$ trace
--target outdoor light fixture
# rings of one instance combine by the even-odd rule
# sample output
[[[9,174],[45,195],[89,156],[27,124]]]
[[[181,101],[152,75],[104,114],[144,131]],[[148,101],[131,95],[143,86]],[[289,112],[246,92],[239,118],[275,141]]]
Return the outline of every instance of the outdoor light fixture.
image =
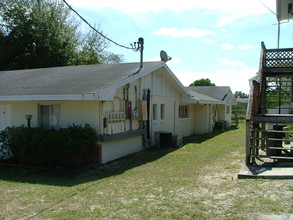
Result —
[[[26,115],[25,116],[27,120],[27,127],[30,128],[31,127],[30,124],[31,120],[33,116],[34,115],[28,115],[30,114]]]

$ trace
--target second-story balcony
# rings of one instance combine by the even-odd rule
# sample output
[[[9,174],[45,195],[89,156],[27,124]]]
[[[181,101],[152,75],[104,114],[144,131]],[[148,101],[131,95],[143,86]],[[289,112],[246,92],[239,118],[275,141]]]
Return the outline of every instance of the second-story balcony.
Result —
[[[261,43],[262,49],[261,54],[260,71],[264,73],[265,75],[269,75],[278,73],[278,75],[285,75],[289,72],[291,76],[293,72],[293,48],[272,49],[266,49],[265,45],[263,42]]]
[[[262,41],[262,47],[260,60],[259,79],[260,86],[259,87],[259,94],[258,113],[263,115],[266,114],[276,114],[280,115],[282,114],[291,115],[293,112],[293,48],[279,49],[267,49]]]

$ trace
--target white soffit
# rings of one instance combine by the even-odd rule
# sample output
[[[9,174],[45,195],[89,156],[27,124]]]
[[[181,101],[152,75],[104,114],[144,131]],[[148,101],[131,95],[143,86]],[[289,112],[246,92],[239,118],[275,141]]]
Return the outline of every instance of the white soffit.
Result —
[[[278,21],[281,21],[293,19],[293,0],[278,0],[276,1],[277,13],[277,17]]]

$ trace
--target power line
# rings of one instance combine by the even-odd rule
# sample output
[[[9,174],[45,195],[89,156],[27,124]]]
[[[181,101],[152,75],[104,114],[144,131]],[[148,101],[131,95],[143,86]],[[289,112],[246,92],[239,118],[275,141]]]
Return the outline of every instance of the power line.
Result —
[[[99,31],[95,28],[85,19],[74,9],[65,1],[67,0],[63,0],[63,1],[69,8],[71,10],[81,19],[93,30],[99,34],[104,38],[109,41],[118,46],[126,49],[130,49],[132,50],[133,48],[122,45],[116,42],[104,35]]]
[[[280,30],[281,32],[280,27],[281,23],[278,14],[277,16],[277,12],[275,12],[268,7],[262,0],[259,0],[260,3],[267,9],[276,16],[276,17],[278,21],[277,25],[278,25],[277,41],[277,47],[279,50],[280,40]]]
[[[278,17],[277,13],[276,13],[272,10],[261,0],[258,1],[267,9],[272,13]]]

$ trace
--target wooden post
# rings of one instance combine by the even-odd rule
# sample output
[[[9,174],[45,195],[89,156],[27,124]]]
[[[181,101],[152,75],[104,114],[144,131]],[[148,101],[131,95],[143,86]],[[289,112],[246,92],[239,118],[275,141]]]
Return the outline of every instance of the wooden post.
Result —
[[[251,130],[250,132],[251,127],[251,123],[249,119],[247,119],[246,122],[246,165],[250,165],[251,163],[250,157],[251,149],[250,151],[251,147],[251,143],[250,140]]]

